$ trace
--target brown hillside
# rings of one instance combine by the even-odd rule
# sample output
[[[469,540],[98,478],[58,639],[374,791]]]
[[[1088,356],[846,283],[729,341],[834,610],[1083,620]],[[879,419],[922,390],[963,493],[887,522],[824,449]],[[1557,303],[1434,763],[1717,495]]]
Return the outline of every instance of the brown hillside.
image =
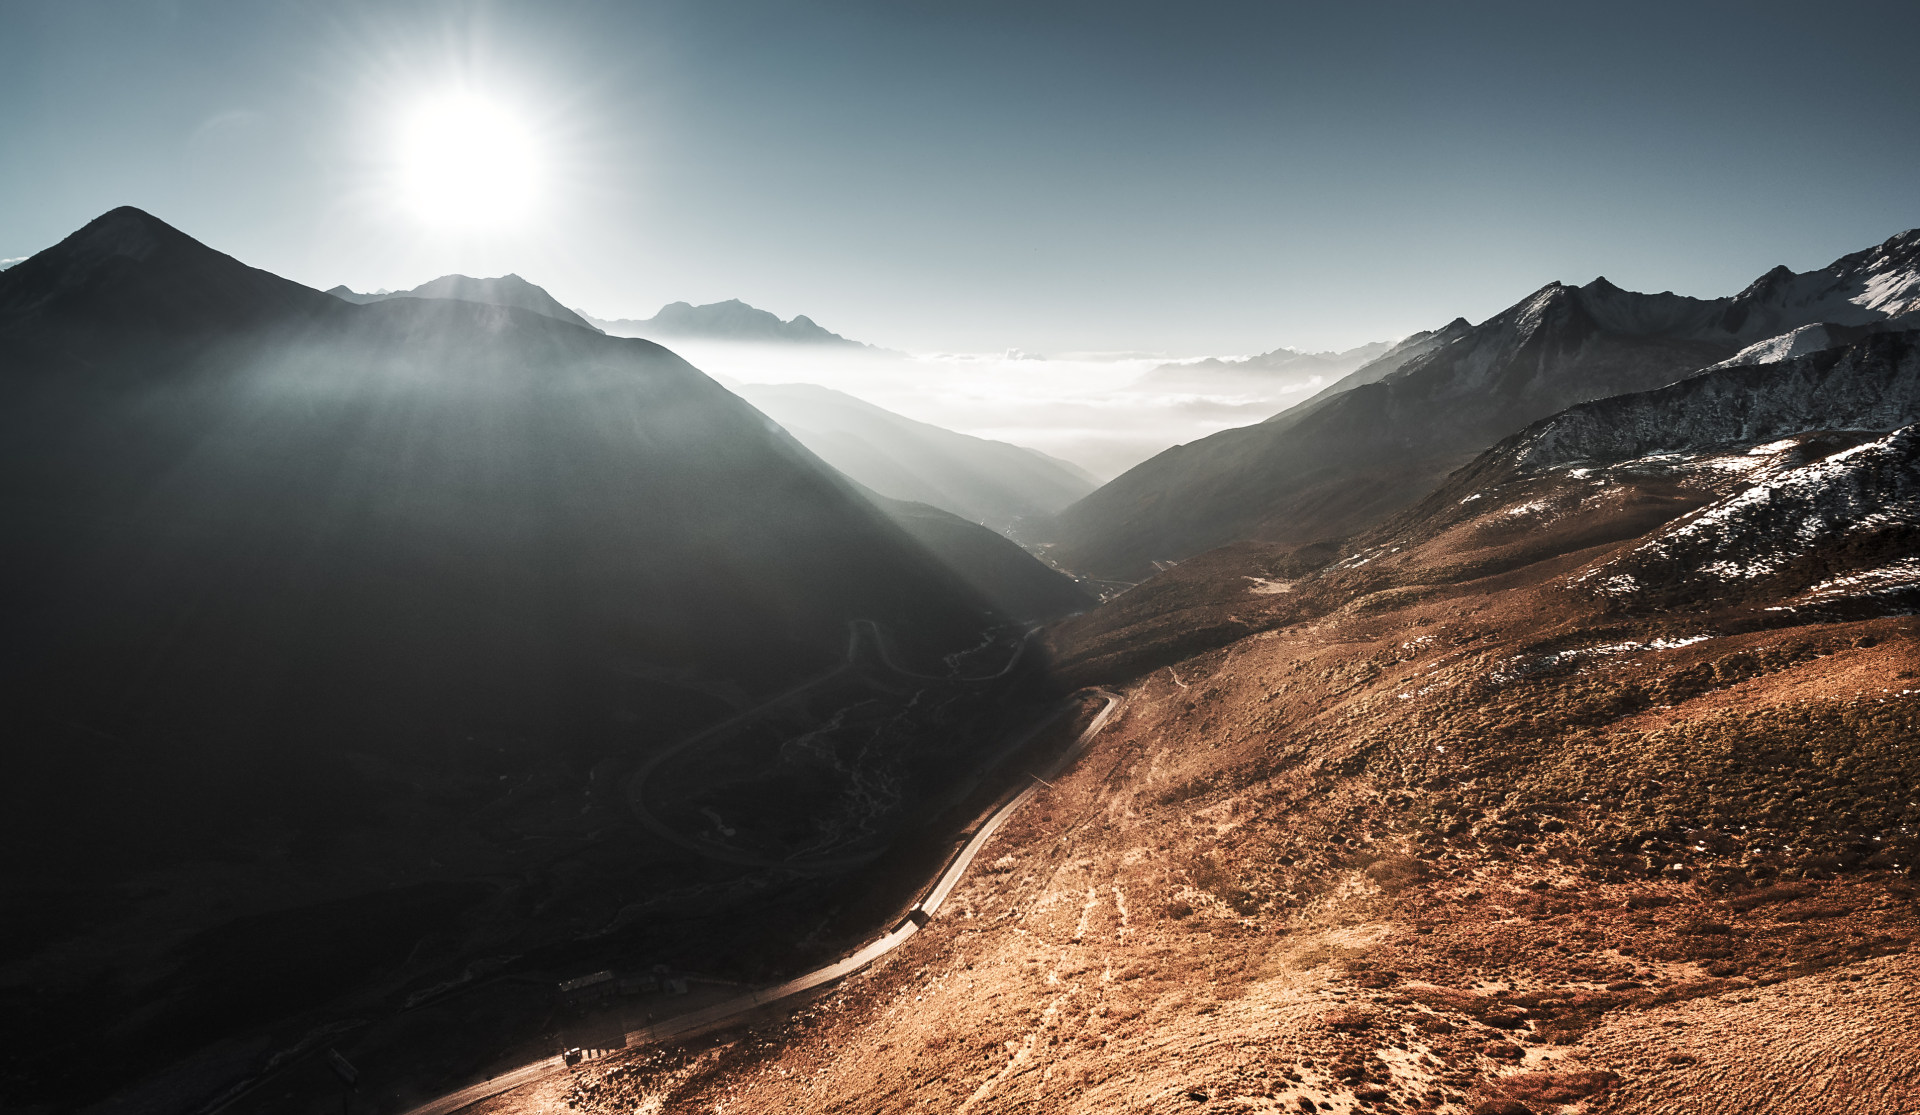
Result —
[[[1920,895],[1908,881],[1920,818],[1920,621],[1901,614],[1856,619],[1787,602],[1703,593],[1637,610],[1577,579],[1739,485],[1728,470],[1703,459],[1519,480],[1461,518],[1374,540],[1339,561],[1242,547],[1186,564],[1055,633],[1056,651],[1086,678],[1133,675],[1126,707],[1083,760],[1004,829],[939,919],[886,962],[799,1011],[689,1047],[642,1051],[581,1067],[570,1082],[490,1100],[483,1112],[1349,1112],[1901,1112],[1920,1083],[1920,1015],[1911,1004]],[[1217,642],[1199,653],[1154,648],[1199,628]]]

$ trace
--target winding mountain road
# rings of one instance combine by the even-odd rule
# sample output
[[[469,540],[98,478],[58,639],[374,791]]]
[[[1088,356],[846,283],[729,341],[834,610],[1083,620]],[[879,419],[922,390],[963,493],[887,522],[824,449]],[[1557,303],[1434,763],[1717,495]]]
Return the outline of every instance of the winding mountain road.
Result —
[[[908,916],[887,933],[844,958],[771,987],[755,990],[626,1034],[625,1047],[689,1037],[737,1022],[760,1008],[851,975],[898,948],[934,916],[970,868],[972,862],[1003,824],[1038,792],[1041,783],[1034,781],[996,810],[978,828],[956,856],[945,867],[920,902],[910,909]],[[518,1068],[412,1108],[403,1115],[449,1115],[479,1101],[538,1081],[569,1068],[558,1054]],[[1051,777],[1076,762],[1123,702],[1121,695],[1101,688],[1090,691],[1107,702],[1074,742],[1045,772]]]

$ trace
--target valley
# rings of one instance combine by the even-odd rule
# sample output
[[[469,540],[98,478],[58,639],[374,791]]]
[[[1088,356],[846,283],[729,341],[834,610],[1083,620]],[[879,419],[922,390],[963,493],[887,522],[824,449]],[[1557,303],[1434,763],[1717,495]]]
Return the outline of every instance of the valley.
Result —
[[[1915,1017],[1901,1004],[1920,907],[1905,872],[1919,850],[1910,798],[1920,718],[1920,632],[1910,615],[1767,614],[1768,604],[1625,613],[1575,582],[1673,514],[1708,500],[1655,478],[1598,516],[1625,540],[1595,541],[1598,524],[1561,521],[1513,557],[1515,494],[1439,533],[1404,533],[1393,570],[1333,562],[1286,593],[1252,592],[1274,562],[1256,550],[1215,558],[1179,608],[1235,624],[1236,637],[1130,680],[1127,707],[1074,771],[1049,788],[980,855],[989,868],[954,892],[952,909],[881,968],[798,1013],[677,1049],[647,1050],[579,1073],[571,1089],[477,1109],[494,1112],[745,1107],[756,1110],[1352,1110],[1662,1111],[1681,1101],[1712,1111],[1823,1110],[1896,1110],[1914,1078]],[[1115,672],[1099,611],[1054,636],[1070,677]],[[1462,559],[1506,550],[1505,568],[1463,568]]]
[[[1899,1110],[1919,1073],[1920,1020],[1905,1005],[1920,898],[1909,877],[1920,839],[1911,788],[1920,774],[1920,644],[1910,568],[1920,501],[1912,432],[1920,413],[1914,333],[1891,331],[1784,358],[1707,368],[1672,384],[1573,406],[1504,437],[1407,509],[1336,545],[1241,542],[1178,564],[1045,633],[1062,684],[1114,686],[1127,703],[1079,762],[1007,821],[936,919],[886,958],[803,1007],[689,1042],[641,1046],[472,1108],[487,1113],[743,1110],[1654,1112]]]
[[[1415,5],[1143,5],[109,4],[79,0],[0,13],[0,456],[0,1115],[1913,1115],[1920,1063],[1920,257],[1910,76],[1861,50],[1920,30],[1895,6],[1477,10]]]

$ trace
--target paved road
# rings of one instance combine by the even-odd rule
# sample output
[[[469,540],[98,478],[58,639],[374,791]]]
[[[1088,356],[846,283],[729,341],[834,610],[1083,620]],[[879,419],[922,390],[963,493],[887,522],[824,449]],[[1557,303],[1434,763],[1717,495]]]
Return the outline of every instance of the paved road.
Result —
[[[689,1037],[731,1024],[772,1003],[851,975],[900,946],[920,929],[923,920],[933,917],[966,873],[974,859],[1002,825],[1038,791],[1040,785],[1036,780],[989,816],[937,878],[926,895],[899,925],[847,957],[772,987],[752,991],[626,1034],[625,1045],[629,1048],[653,1042]],[[557,1055],[524,1066],[410,1109],[405,1115],[449,1115],[476,1102],[537,1081],[567,1068]],[[1079,758],[1122,703],[1122,696],[1104,689],[1092,691],[1107,703],[1065,753],[1046,771],[1048,776],[1059,773]]]

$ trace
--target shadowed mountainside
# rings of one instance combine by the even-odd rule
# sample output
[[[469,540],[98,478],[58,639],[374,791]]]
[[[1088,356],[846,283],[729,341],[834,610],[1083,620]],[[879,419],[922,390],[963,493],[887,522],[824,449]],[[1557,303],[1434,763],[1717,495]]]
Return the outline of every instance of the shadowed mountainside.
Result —
[[[857,482],[891,499],[923,503],[1019,537],[1022,525],[1044,519],[1094,490],[1097,482],[1076,467],[1030,449],[966,435],[903,417],[837,391],[809,384],[747,384],[735,391],[785,428],[816,454]]]
[[[1016,620],[1050,621],[1088,610],[1098,602],[1094,595],[1069,577],[1040,562],[1012,540],[973,521],[924,503],[891,499],[873,493],[870,497],[903,529],[943,561],[956,575],[1000,612]]]
[[[1095,482],[1072,466],[1028,449],[968,436],[904,418],[842,393],[809,384],[745,385],[734,390],[774,420],[812,453],[826,460],[989,603],[1018,620],[1054,619],[1083,609],[1092,601],[1072,580],[1003,542],[994,532],[1017,533],[1014,528],[1043,518],[1095,488]],[[560,308],[543,289],[511,275],[501,280],[472,280],[453,275],[401,295],[347,297],[360,304],[396,297],[440,297],[530,309],[560,320],[578,320],[546,310]]]
[[[0,556],[0,736],[5,736],[0,828],[13,855],[0,875],[5,1104],[81,1106],[145,1075],[129,1109],[182,1112],[292,1051],[317,1027],[363,1027],[491,971],[530,970],[537,989],[573,956],[668,955],[693,966],[757,965],[815,928],[832,888],[801,872],[734,868],[654,838],[636,824],[619,786],[643,757],[720,720],[743,725],[693,767],[660,775],[677,800],[722,784],[755,794],[765,856],[810,854],[828,864],[868,862],[955,780],[976,777],[979,751],[1033,707],[997,688],[937,681],[1007,654],[1006,617],[833,471],[749,406],[665,349],[513,307],[417,296],[355,305],[242,265],[136,209],[118,209],[0,276],[0,506],[9,527]],[[512,1004],[513,985],[478,981],[476,997],[430,1018],[450,1060],[407,1079],[473,1071],[506,1042],[529,1039],[551,1004]],[[934,680],[903,680],[860,630]]]

